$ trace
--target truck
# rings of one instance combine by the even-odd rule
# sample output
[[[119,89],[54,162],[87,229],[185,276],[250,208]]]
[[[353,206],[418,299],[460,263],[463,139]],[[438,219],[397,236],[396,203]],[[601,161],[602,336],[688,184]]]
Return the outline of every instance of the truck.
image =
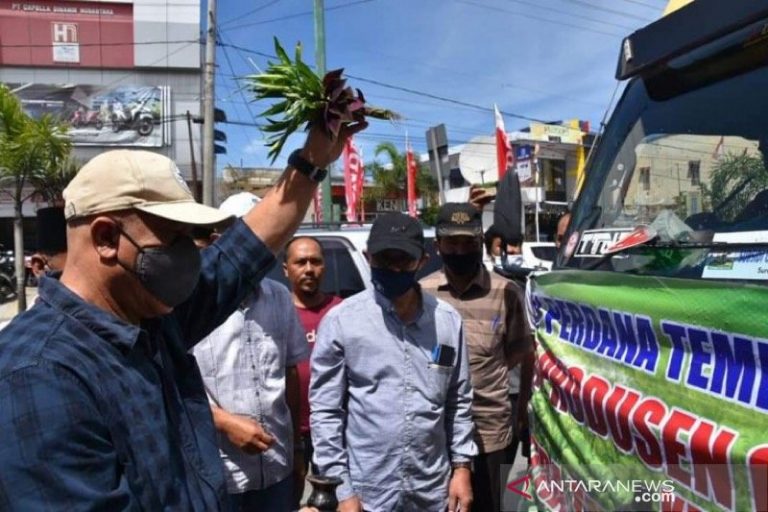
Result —
[[[587,164],[585,178],[572,210],[572,218],[552,272],[533,276],[526,291],[528,312],[536,338],[536,367],[529,413],[531,428],[531,461],[528,476],[507,486],[530,501],[531,508],[551,510],[768,510],[768,174],[768,2],[753,0],[695,0],[623,39],[615,77],[627,84]]]

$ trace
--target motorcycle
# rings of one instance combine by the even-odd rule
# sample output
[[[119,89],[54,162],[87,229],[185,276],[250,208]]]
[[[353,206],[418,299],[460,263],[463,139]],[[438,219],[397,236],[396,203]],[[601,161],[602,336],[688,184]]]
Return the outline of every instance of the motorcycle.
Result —
[[[112,129],[116,133],[124,129],[135,129],[140,136],[147,136],[151,134],[154,128],[154,119],[152,113],[146,110],[143,103],[139,103],[132,108],[126,107],[117,109],[113,112],[111,117]]]
[[[101,118],[99,111],[88,111],[76,110],[71,118],[70,123],[73,127],[78,128],[93,125],[97,130],[101,130],[103,127],[103,121]]]
[[[16,296],[15,261],[13,255],[13,251],[0,251],[0,303],[4,303],[14,299]]]

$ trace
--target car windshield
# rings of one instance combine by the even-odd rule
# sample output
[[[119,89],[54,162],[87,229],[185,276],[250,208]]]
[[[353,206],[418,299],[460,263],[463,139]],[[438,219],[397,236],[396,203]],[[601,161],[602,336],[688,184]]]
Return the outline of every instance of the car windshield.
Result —
[[[768,126],[763,115],[768,111],[768,68],[751,65],[727,79],[714,79],[719,61],[690,65],[690,58],[671,63],[665,76],[630,81],[587,172],[587,179],[573,212],[571,248],[576,257],[570,259],[567,265],[583,267],[590,265],[585,256],[596,258],[604,255],[606,247],[640,225],[650,225],[658,235],[656,247],[687,247],[768,242]],[[612,264],[611,270],[638,270],[645,264],[631,254],[622,254],[623,262]],[[707,252],[698,252],[699,261],[688,260],[688,264],[700,267],[692,274],[700,278]],[[692,90],[679,91],[681,80],[688,80]]]

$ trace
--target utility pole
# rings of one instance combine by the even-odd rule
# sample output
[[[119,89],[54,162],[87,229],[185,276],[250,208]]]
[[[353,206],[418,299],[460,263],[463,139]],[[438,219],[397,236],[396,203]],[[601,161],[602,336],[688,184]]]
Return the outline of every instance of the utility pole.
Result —
[[[438,189],[439,193],[438,198],[438,204],[442,206],[445,202],[445,198],[441,158],[438,150],[436,132],[435,128],[430,128],[428,132],[431,139],[432,145],[434,151],[436,175],[438,184]]]
[[[192,117],[190,112],[188,109],[186,112],[190,153],[191,162],[192,180],[193,186],[192,188],[194,200],[200,201],[200,189],[198,179],[196,162],[193,142],[192,121]]]
[[[214,206],[215,166],[214,134],[214,106],[215,100],[214,89],[216,45],[216,0],[208,0],[208,8],[206,42],[206,56],[204,78],[203,107],[203,203],[210,206]]]
[[[326,72],[325,30],[324,17],[324,0],[314,0],[314,20],[315,42],[315,61],[318,74],[323,77]],[[322,190],[322,202],[323,218],[325,222],[331,222],[335,220],[333,214],[331,176],[329,171],[329,174],[321,184]]]

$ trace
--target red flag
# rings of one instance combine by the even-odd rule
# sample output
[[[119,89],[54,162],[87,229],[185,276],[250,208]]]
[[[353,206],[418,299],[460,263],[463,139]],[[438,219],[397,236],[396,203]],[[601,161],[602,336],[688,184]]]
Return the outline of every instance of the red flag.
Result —
[[[498,179],[501,180],[506,172],[509,164],[510,147],[504,125],[503,119],[496,105],[494,105],[495,118],[496,128],[495,126],[497,162],[498,174]]]
[[[365,217],[364,200],[363,193],[365,177],[365,170],[363,156],[362,151],[358,151],[359,161],[359,175],[357,191],[357,201],[359,204],[360,210],[359,221],[361,224],[365,222]]]
[[[408,214],[412,217],[417,217],[416,202],[416,186],[417,164],[411,147],[407,145],[406,157],[407,173],[407,200]]]
[[[346,214],[348,222],[354,223],[358,221],[357,214],[357,208],[362,189],[363,173],[363,168],[362,161],[351,136],[345,144],[343,152],[344,171],[345,193],[347,208]]]

